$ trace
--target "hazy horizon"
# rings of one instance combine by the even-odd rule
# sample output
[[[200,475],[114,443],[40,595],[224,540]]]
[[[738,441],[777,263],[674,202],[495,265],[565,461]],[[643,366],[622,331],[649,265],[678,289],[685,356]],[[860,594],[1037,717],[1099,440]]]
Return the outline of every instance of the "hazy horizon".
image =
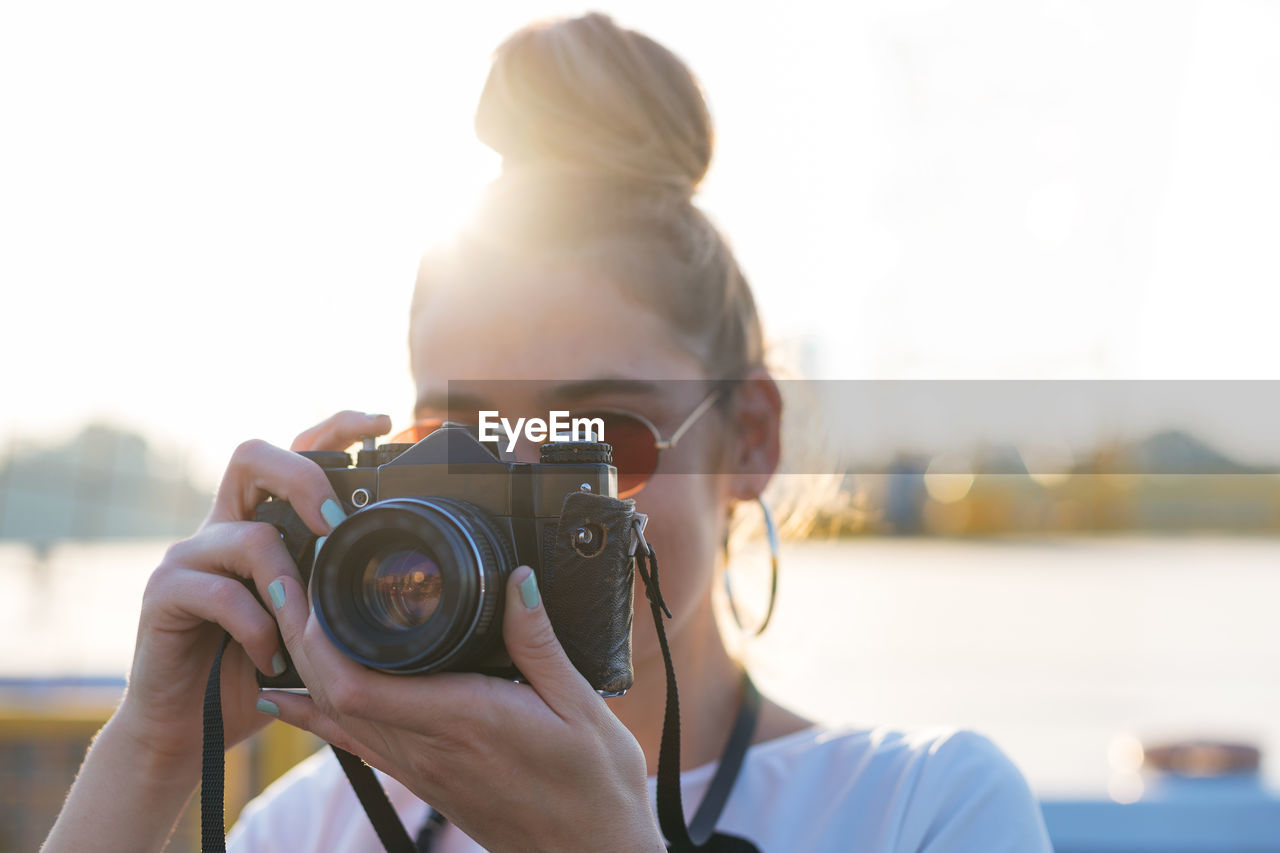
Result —
[[[816,378],[1269,378],[1275,374],[1279,260],[1271,245],[1280,225],[1280,55],[1270,48],[1280,30],[1280,6],[1251,4],[875,3],[849,8],[814,3],[788,6],[785,14],[636,1],[597,7],[676,50],[702,80],[716,124],[717,150],[698,201],[723,226],[756,290],[769,334]],[[0,11],[0,99],[10,119],[0,166],[0,221],[6,232],[0,267],[12,319],[0,346],[4,363],[0,447],[17,435],[65,438],[87,421],[104,418],[188,454],[204,478],[215,478],[238,441],[257,436],[285,445],[295,433],[342,407],[387,412],[404,424],[413,400],[405,341],[409,300],[418,254],[453,229],[500,162],[473,137],[471,119],[493,47],[539,15],[581,11],[578,7],[507,2],[449,13],[402,2],[360,16],[292,6],[224,5],[211,12],[164,5],[23,4]]]

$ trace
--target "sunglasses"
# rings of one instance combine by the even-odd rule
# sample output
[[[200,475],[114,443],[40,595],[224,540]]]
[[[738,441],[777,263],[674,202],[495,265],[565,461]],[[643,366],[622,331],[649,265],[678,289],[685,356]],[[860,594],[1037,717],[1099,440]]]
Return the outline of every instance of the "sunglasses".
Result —
[[[661,451],[674,448],[679,440],[722,396],[724,388],[715,388],[686,417],[668,438],[663,438],[658,427],[642,415],[615,408],[598,408],[574,413],[574,418],[600,418],[604,427],[604,439],[611,446],[613,463],[618,473],[618,491],[621,498],[631,497],[639,492],[656,471]],[[438,417],[420,419],[412,426],[393,436],[390,441],[394,443],[416,443],[443,425],[447,419]]]

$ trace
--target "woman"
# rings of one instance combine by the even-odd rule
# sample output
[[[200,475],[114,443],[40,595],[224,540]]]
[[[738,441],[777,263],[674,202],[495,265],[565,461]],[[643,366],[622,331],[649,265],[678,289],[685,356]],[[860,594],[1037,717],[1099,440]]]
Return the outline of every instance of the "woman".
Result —
[[[503,170],[465,233],[424,257],[412,310],[410,343],[420,419],[442,418],[450,380],[517,380],[479,406],[521,416],[557,409],[630,411],[655,425],[660,440],[678,435],[635,494],[662,565],[662,593],[674,617],[665,624],[681,689],[681,788],[690,814],[699,802],[727,743],[745,691],[741,665],[726,651],[712,608],[712,590],[735,506],[758,499],[778,464],[781,400],[764,362],[763,339],[751,293],[724,239],[690,200],[709,165],[713,139],[706,105],[691,72],[669,50],[599,14],[527,26],[499,47],[475,120],[479,138],[504,156]],[[171,548],[147,585],[129,691],[91,750],[45,849],[159,849],[198,780],[201,700],[208,666],[224,627],[234,639],[223,664],[223,711],[230,745],[277,717],[358,754],[372,764],[410,833],[440,814],[432,850],[663,850],[651,800],[663,726],[665,675],[656,633],[641,594],[634,619],[634,686],[624,697],[602,700],[569,663],[548,622],[536,580],[526,566],[509,576],[503,638],[528,685],[463,672],[404,678],[363,669],[332,647],[312,617],[296,569],[273,528],[248,520],[267,493],[288,499],[317,537],[344,519],[344,508],[318,467],[302,457],[261,442],[247,442],[232,457],[209,519],[197,534]],[[768,851],[1048,851],[1039,811],[1017,769],[987,740],[971,733],[828,730],[765,698],[739,777],[715,827]],[[381,850],[333,756],[327,750],[302,763],[247,807],[229,839],[232,850]],[[298,437],[292,450],[340,449],[391,428],[386,416],[342,412]],[[276,625],[311,697],[257,690],[254,674],[282,669]],[[255,583],[261,604],[238,579]]]

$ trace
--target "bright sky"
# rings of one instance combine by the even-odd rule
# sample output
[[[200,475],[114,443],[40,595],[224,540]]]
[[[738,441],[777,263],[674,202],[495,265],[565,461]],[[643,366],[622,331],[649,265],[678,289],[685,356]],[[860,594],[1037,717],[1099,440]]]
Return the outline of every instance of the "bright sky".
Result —
[[[755,287],[772,334],[802,351],[811,375],[831,377],[1276,378],[1280,297],[1280,4],[1229,2],[973,2],[710,4],[649,0],[592,6],[672,47],[703,80],[717,125],[718,151],[701,201],[730,236]],[[340,407],[389,412],[404,422],[412,401],[405,342],[408,304],[418,253],[454,224],[499,163],[472,135],[472,116],[493,47],[539,14],[579,13],[584,7],[526,2],[460,4],[391,3],[357,7],[323,4],[11,3],[0,7],[0,272],[6,312],[0,344],[0,448],[15,435],[58,438],[99,417],[147,432],[212,478],[239,440],[257,435],[279,443]]]

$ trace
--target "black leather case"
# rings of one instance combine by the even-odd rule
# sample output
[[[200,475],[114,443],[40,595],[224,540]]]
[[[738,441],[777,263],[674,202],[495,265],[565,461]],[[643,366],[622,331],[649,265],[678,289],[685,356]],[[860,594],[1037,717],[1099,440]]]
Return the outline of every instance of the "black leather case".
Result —
[[[547,530],[552,541],[544,543],[541,587],[547,613],[568,658],[596,690],[615,694],[625,692],[633,683],[631,641],[634,577],[630,556],[634,502],[586,492],[571,492],[564,499],[559,524]],[[588,530],[591,542],[584,543],[579,533]]]

